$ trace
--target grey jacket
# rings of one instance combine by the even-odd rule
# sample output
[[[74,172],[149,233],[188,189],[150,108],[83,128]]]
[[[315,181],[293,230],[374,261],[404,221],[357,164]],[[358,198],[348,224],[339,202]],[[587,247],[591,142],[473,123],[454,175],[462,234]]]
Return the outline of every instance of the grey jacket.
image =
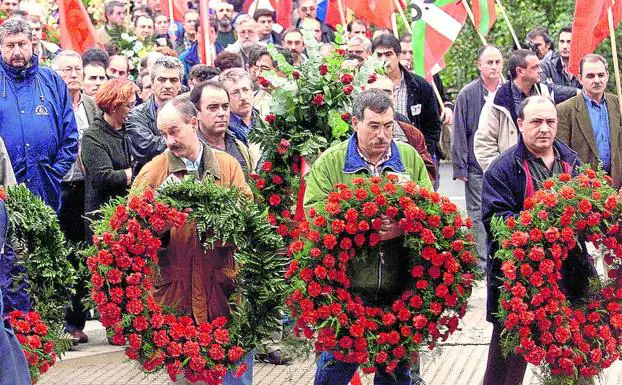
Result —
[[[130,150],[134,159],[132,167],[134,175],[137,175],[143,165],[150,161],[152,158],[161,153],[166,149],[166,145],[165,141],[158,131],[156,121],[158,107],[152,95],[146,102],[134,108],[128,117],[126,124],[127,133],[130,140]]]
[[[476,130],[477,131],[482,109],[485,103],[485,96],[487,92],[484,86],[482,79],[479,77],[463,87],[464,88],[458,93],[454,110],[454,117],[452,135],[452,151],[453,175],[454,179],[460,177],[465,177],[473,173],[482,174],[482,169],[476,159],[473,148],[473,141]]]

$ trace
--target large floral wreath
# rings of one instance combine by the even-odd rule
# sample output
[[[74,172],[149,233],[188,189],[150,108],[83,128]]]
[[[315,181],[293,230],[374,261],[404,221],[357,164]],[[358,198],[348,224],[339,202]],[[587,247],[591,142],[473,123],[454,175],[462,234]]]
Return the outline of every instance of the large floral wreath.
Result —
[[[309,211],[310,228],[303,232],[305,239],[293,242],[290,246],[294,259],[285,275],[291,279],[292,291],[285,302],[296,319],[296,329],[309,339],[317,337],[315,347],[317,351],[333,351],[336,359],[363,365],[364,371],[373,372],[376,366],[385,367],[387,372],[393,372],[400,361],[416,360],[419,347],[427,345],[431,350],[439,339],[445,339],[458,328],[459,319],[465,314],[473,283],[477,276],[473,237],[469,230],[471,221],[460,216],[455,205],[446,198],[410,182],[402,186],[396,184],[396,179],[389,176],[387,181],[374,176],[369,180],[355,178],[352,187],[339,184],[322,209]],[[353,260],[369,255],[377,255],[380,239],[378,232],[383,215],[396,219],[404,233],[403,246],[408,252],[404,257],[404,268],[409,270],[413,285],[387,308],[366,306],[360,297],[349,290],[350,279],[348,267]]]
[[[0,285],[2,286],[5,303],[5,315],[14,330],[28,361],[31,377],[35,381],[55,363],[56,358],[71,348],[71,339],[64,332],[64,320],[65,306],[70,300],[77,273],[67,258],[68,252],[55,212],[23,185],[0,188],[0,200],[4,201],[7,209],[9,224],[6,246],[0,260]]]
[[[606,182],[602,172],[597,173],[588,168],[574,178],[565,173],[543,183],[543,189],[525,201],[524,209],[519,216],[505,219],[495,218],[493,228],[501,247],[495,257],[502,259],[503,285],[500,301],[500,317],[505,327],[503,345],[506,353],[513,351],[524,356],[528,362],[539,367],[544,382],[554,384],[577,384],[589,377],[597,375],[620,357],[620,339],[622,335],[622,230],[620,226],[622,211],[622,197]],[[604,260],[609,269],[607,279],[602,282],[598,279],[576,283],[586,292],[579,301],[575,298],[572,305],[566,295],[568,289],[562,286],[563,264],[571,257],[573,265],[591,265],[585,254],[585,242],[591,242],[604,253]]]
[[[283,272],[286,266],[283,255],[278,254],[282,242],[261,212],[237,190],[218,186],[211,181],[200,182],[189,179],[180,184],[167,185],[157,192],[150,190],[110,204],[102,209],[103,219],[95,225],[96,234],[93,247],[87,263],[92,274],[92,297],[102,317],[102,323],[109,331],[115,344],[130,343],[125,352],[127,356],[140,362],[142,370],[148,373],[166,369],[172,380],[181,372],[191,381],[204,381],[210,384],[220,384],[228,369],[240,376],[246,369],[245,364],[240,362],[244,355],[275,329],[281,316],[284,287]],[[230,300],[232,310],[230,320],[223,317],[196,325],[192,317],[175,315],[173,311],[157,304],[151,294],[153,269],[157,269],[158,249],[162,243],[157,235],[170,226],[183,227],[187,219],[181,209],[192,208],[189,219],[196,222],[197,234],[205,247],[212,247],[215,240],[236,245],[235,258],[237,273],[236,288]]]
[[[269,222],[277,227],[277,233],[288,241],[297,236],[289,233],[296,228],[295,213],[291,211],[300,195],[301,179],[306,167],[312,163],[317,156],[329,146],[350,136],[350,106],[355,95],[363,90],[367,84],[375,81],[378,62],[373,57],[357,68],[347,61],[342,27],[338,26],[336,37],[337,47],[328,57],[320,54],[319,45],[313,36],[304,35],[309,58],[297,67],[288,64],[283,56],[272,47],[268,48],[272,57],[278,62],[279,75],[273,72],[264,74],[259,80],[260,84],[270,90],[269,114],[250,133],[251,141],[259,143],[266,158],[258,173],[251,175],[257,195],[269,209]],[[305,217],[299,213],[298,221]]]

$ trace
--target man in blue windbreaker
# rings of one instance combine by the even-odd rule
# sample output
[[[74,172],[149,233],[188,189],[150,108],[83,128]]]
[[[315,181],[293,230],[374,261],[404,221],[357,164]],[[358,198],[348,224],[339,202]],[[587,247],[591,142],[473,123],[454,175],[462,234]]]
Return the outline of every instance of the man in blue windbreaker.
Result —
[[[38,195],[58,213],[61,205],[61,181],[77,158],[78,148],[78,132],[71,102],[66,85],[59,75],[47,68],[39,67],[38,57],[32,54],[32,30],[28,22],[21,19],[15,18],[5,21],[0,27],[0,44],[2,60],[0,62],[0,136],[4,140],[18,183],[24,183],[34,193]]]

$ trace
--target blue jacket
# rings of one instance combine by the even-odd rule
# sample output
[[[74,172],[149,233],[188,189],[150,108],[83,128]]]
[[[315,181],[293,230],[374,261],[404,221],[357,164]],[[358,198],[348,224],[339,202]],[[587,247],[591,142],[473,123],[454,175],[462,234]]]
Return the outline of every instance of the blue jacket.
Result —
[[[0,381],[0,385],[30,385],[31,382],[28,364],[20,345],[16,338],[14,333],[7,321],[4,321],[2,316],[4,312],[3,305],[3,294],[0,288]],[[0,251],[1,253],[6,240],[8,225],[8,218],[6,209],[4,203],[0,200]]]
[[[528,171],[524,165],[527,158],[528,150],[520,136],[518,143],[503,153],[495,160],[484,174],[482,193],[482,220],[486,229],[488,239],[487,274],[488,293],[487,298],[487,321],[495,323],[500,322],[494,315],[498,310],[500,292],[499,288],[502,284],[501,260],[492,257],[500,247],[494,239],[491,229],[491,220],[493,216],[505,217],[516,216],[523,210],[523,204],[528,195]],[[582,256],[581,253],[570,253],[562,269],[562,277],[571,276],[572,280],[564,280],[561,285],[571,299],[582,296],[581,291],[587,287],[587,279],[595,274],[594,266],[587,263],[589,257]],[[576,153],[559,140],[555,140],[554,145],[559,154],[560,160],[568,165],[572,174],[575,175],[578,167],[581,163]],[[571,281],[577,283],[576,288],[572,285]]]
[[[58,213],[61,205],[61,181],[77,158],[78,150],[78,133],[71,100],[65,83],[56,73],[47,68],[39,67],[37,55],[33,55],[31,66],[25,69],[16,69],[0,60],[0,136],[4,140],[18,183],[24,183],[34,193],[39,196]]]

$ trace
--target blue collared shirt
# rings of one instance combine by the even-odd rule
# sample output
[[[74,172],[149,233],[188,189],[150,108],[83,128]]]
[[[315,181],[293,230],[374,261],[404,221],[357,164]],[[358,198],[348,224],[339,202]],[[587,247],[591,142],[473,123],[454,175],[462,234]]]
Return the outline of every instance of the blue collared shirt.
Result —
[[[181,158],[181,159],[184,163],[188,172],[195,171],[199,171],[203,153],[203,145],[199,145],[200,150],[199,153],[195,161],[192,161],[186,158],[182,157]]]
[[[606,100],[604,96],[600,104],[594,101],[585,94],[585,92],[582,92],[583,97],[588,111],[596,144],[599,152],[599,159],[602,161],[604,170],[610,173],[611,165],[609,118]]]
[[[229,128],[230,130],[237,139],[241,141],[248,146],[248,135],[254,126],[255,122],[255,113],[253,110],[253,115],[250,127],[244,122],[240,116],[232,112],[230,115]]]
[[[382,174],[385,169],[390,169],[395,172],[402,173],[407,172],[401,159],[399,151],[395,142],[392,139],[390,148],[380,162],[372,168],[372,164],[361,156],[362,155],[358,147],[358,138],[355,132],[349,139],[346,153],[346,157],[343,172],[346,173],[355,173],[363,170],[367,171],[373,176],[378,176]]]

